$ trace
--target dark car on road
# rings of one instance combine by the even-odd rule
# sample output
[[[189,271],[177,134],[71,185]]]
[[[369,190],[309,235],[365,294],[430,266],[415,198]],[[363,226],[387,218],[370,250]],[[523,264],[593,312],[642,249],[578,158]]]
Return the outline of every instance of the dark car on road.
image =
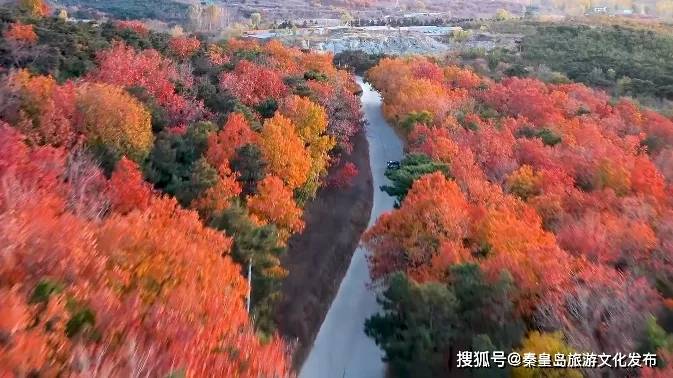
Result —
[[[399,169],[400,167],[400,162],[398,161],[388,161],[387,164],[387,168],[390,169]]]

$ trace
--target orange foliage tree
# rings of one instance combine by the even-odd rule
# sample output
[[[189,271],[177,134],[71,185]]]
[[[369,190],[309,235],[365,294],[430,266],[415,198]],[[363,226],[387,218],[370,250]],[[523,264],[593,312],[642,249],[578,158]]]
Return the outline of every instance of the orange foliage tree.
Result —
[[[240,185],[237,181],[237,174],[231,170],[226,160],[218,166],[218,179],[214,186],[209,188],[198,198],[191,202],[191,207],[197,209],[204,219],[211,219],[213,215],[224,210],[229,207],[230,201],[241,193],[242,189]]]
[[[219,132],[208,135],[208,147],[206,155],[208,161],[212,166],[217,167],[232,159],[235,154],[237,149],[247,144],[256,142],[258,138],[257,134],[253,132],[243,114],[239,113],[231,113],[228,118],[227,121]]]
[[[275,176],[269,175],[258,183],[257,194],[248,198],[248,205],[252,218],[261,224],[273,223],[277,226],[280,242],[285,243],[291,234],[302,231],[304,224],[301,218],[302,213],[294,201],[292,191],[283,184],[282,180]]]
[[[466,254],[459,242],[468,235],[469,217],[469,206],[457,185],[444,177],[443,173],[437,172],[422,177],[413,184],[399,210],[382,215],[374,226],[364,234],[363,241],[372,254],[370,262],[372,278],[379,279],[395,271],[405,271],[417,280],[422,281],[433,278],[428,273],[427,269],[438,252],[443,242],[455,242],[456,254]]]
[[[387,95],[391,97],[390,102],[384,103],[383,110],[385,116],[398,122],[402,122],[408,114],[414,112],[418,113],[426,111],[432,114],[434,121],[438,123],[442,121],[451,111],[457,109],[465,98],[466,94],[460,90],[450,91],[441,85],[426,79],[413,79],[402,82],[396,92]]]
[[[20,22],[16,22],[9,25],[9,27],[3,35],[7,41],[21,44],[32,45],[37,42],[38,37],[34,30],[33,25],[18,23]]]
[[[450,87],[454,87],[466,89],[475,89],[479,87],[484,81],[480,76],[469,70],[460,68],[455,66],[449,66],[444,68],[443,72],[444,76],[444,79]]]
[[[148,184],[144,182],[142,175],[137,164],[124,156],[118,163],[109,181],[109,194],[112,210],[121,214],[126,214],[137,209],[142,210],[146,209],[149,205],[152,194],[151,189]]]
[[[191,57],[198,51],[201,46],[201,42],[197,38],[191,37],[172,37],[169,41],[169,48],[173,54],[175,54],[179,59],[183,60]]]
[[[220,75],[220,87],[230,91],[246,105],[256,105],[263,101],[270,99],[278,100],[287,92],[287,88],[283,82],[281,77],[276,71],[259,66],[246,60],[241,60],[232,72],[225,72]]]
[[[384,58],[374,67],[367,72],[367,78],[386,96],[395,92],[398,91],[400,86],[403,81],[409,80],[412,74],[412,67],[407,60],[390,58]]]
[[[414,78],[421,79],[426,79],[438,83],[442,83],[444,80],[444,74],[441,68],[436,64],[428,60],[418,58],[413,60],[410,64],[412,73]]]
[[[79,133],[75,124],[76,112],[76,93],[74,85],[70,82],[60,85],[51,76],[33,76],[26,70],[20,70],[10,74],[0,86],[4,103],[3,109],[0,113],[0,117],[6,120],[23,132],[32,143],[71,147],[78,141]]]
[[[50,11],[50,9],[46,2],[42,0],[19,0],[19,7],[29,12],[29,14],[35,17],[44,17],[48,15]]]
[[[229,63],[231,59],[226,53],[223,48],[216,44],[210,44],[207,48],[206,55],[210,63],[214,66],[220,66],[224,64]]]
[[[554,90],[554,87],[549,87],[537,80],[531,79],[510,78],[491,87],[484,97],[485,102],[503,113],[522,116],[539,126],[547,126],[562,119],[564,113],[562,105],[568,100],[568,96],[565,92]]]
[[[121,30],[129,30],[134,32],[142,36],[146,36],[149,35],[149,28],[142,21],[136,20],[123,20],[121,21],[117,21],[115,24],[116,27]]]
[[[265,160],[267,161],[269,172],[282,179],[285,184],[291,189],[297,188],[303,185],[308,178],[311,163],[310,154],[307,150],[302,139],[298,134],[294,125],[289,119],[277,113],[273,118],[267,119],[264,124],[259,141],[261,150]]]
[[[77,87],[77,106],[80,117],[80,126],[86,135],[89,145],[102,146],[115,154],[125,155],[134,160],[140,162],[148,155],[153,143],[150,114],[137,100],[129,95],[121,88],[113,85],[93,83],[86,83]]]
[[[329,155],[330,150],[335,146],[335,142],[333,138],[327,135],[328,118],[324,108],[303,97],[295,96],[290,96],[284,100],[280,108],[281,113],[290,119],[295,126],[298,134],[303,141],[307,149],[310,156],[310,168],[305,188],[308,193],[313,195],[319,186],[321,178],[325,176],[328,167]]]

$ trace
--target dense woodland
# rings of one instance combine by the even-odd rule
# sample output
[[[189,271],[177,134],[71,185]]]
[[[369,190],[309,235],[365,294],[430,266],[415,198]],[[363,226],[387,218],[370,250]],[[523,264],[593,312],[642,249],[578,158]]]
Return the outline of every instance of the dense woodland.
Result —
[[[24,0],[0,10],[0,376],[184,376],[291,377],[290,347],[276,334],[273,313],[286,270],[279,261],[291,236],[303,231],[302,210],[323,185],[346,186],[359,170],[340,161],[340,155],[353,149],[351,138],[362,130],[362,117],[353,77],[333,66],[332,57],[288,48],[275,41],[264,44],[232,39],[213,43],[197,35],[172,36],[149,31],[142,22],[69,23],[39,0]],[[496,81],[469,70],[423,58],[362,57],[346,53],[336,61],[367,73],[384,98],[383,114],[404,135],[408,153],[400,168],[386,172],[392,184],[381,188],[397,199],[397,209],[382,216],[363,237],[383,311],[367,320],[364,331],[381,346],[394,376],[432,377],[452,374],[458,350],[492,350],[558,353],[659,353],[659,368],[615,371],[616,375],[673,376],[673,143],[673,120],[658,113],[584,85],[527,78],[524,71]],[[671,41],[632,30],[553,26],[524,42],[524,58],[548,64],[572,78],[601,87],[622,86],[625,94],[671,97],[666,60]],[[565,377],[600,376],[601,370],[461,370],[467,376]],[[248,263],[252,269],[250,311],[246,311]]]
[[[521,66],[535,67],[542,65],[554,71],[560,72],[573,81],[581,82],[593,87],[601,87],[618,96],[630,96],[635,98],[649,100],[658,98],[673,99],[673,69],[670,64],[670,57],[673,52],[673,38],[670,26],[652,22],[631,22],[627,20],[598,18],[588,25],[589,20],[563,23],[552,23],[521,21],[508,21],[492,24],[491,29],[496,32],[523,34],[520,51],[508,51],[497,49],[485,54],[490,67],[495,69],[500,61],[515,66],[509,73],[521,76],[528,74]]]
[[[538,28],[536,32],[525,38],[522,48],[524,58],[533,62],[547,64],[552,69],[566,73],[570,79],[597,86],[610,87],[619,85],[620,94],[640,95],[673,99],[673,69],[669,63],[673,48],[673,36],[644,30],[637,30],[618,26],[593,28],[584,25],[550,26]]]
[[[104,13],[115,19],[124,20],[147,19],[151,19],[176,22],[185,21],[188,10],[188,4],[182,2],[169,0],[126,0],[108,1],[86,0],[59,0],[58,4],[64,6],[76,6],[80,10],[73,15],[78,18],[91,19],[96,18],[99,12]]]
[[[352,148],[351,137],[361,130],[361,114],[352,76],[333,67],[331,56],[306,53],[271,42],[267,44],[235,40],[210,43],[193,36],[172,37],[147,30],[139,21],[121,21],[102,24],[68,23],[38,0],[21,0],[18,7],[0,8],[0,305],[0,376],[205,376],[278,377],[291,375],[288,346],[276,335],[272,314],[281,281],[288,273],[279,263],[289,237],[303,230],[302,209],[324,182],[344,186],[358,173],[357,166],[339,164],[339,154]],[[246,313],[247,265],[252,264],[251,313]]]
[[[380,298],[384,311],[366,321],[366,332],[384,349],[394,375],[419,377],[444,376],[455,367],[458,350],[544,351],[548,353],[605,353],[658,352],[660,368],[612,371],[617,375],[670,377],[673,373],[672,355],[673,241],[673,120],[624,99],[613,101],[604,93],[579,84],[546,84],[536,79],[512,77],[496,82],[460,67],[440,65],[426,58],[384,59],[368,72],[368,79],[384,94],[384,114],[406,137],[408,155],[399,170],[387,172],[393,184],[383,189],[399,198],[399,208],[382,216],[364,236],[364,243],[372,252],[369,262],[371,274],[383,292]],[[601,370],[496,369],[492,370],[463,370],[459,373],[478,376],[557,377],[600,376]]]

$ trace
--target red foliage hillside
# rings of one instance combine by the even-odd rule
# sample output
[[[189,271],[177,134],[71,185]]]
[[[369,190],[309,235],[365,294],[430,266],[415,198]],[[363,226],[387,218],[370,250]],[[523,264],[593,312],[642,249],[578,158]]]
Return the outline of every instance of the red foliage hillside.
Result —
[[[673,284],[673,178],[670,174],[673,145],[673,121],[624,99],[614,103],[603,93],[578,84],[552,85],[533,79],[508,78],[497,83],[457,67],[442,67],[424,58],[385,59],[369,72],[369,78],[384,95],[386,115],[401,126],[411,113],[430,112],[424,123],[413,124],[407,138],[408,152],[424,154],[448,165],[451,179],[437,173],[416,180],[399,209],[385,215],[365,234],[364,241],[373,252],[370,264],[372,275],[382,280],[398,270],[421,282],[446,282],[450,266],[466,262],[477,263],[494,283],[506,269],[517,287],[515,300],[521,313],[542,329],[562,331],[572,348],[608,352],[629,352],[638,347],[647,314],[662,311],[664,299],[671,299]],[[612,317],[597,319],[595,311],[569,314],[569,309],[598,305]]]
[[[333,67],[330,57],[287,48],[275,42],[267,44],[233,40],[205,44],[193,37],[168,38],[131,21],[91,28],[92,40],[78,40],[89,53],[76,58],[63,51],[69,61],[91,58],[64,75],[57,66],[40,66],[48,72],[33,70],[31,52],[50,51],[67,29],[90,28],[76,23],[63,28],[61,20],[28,18],[25,13],[7,9],[2,45],[17,45],[4,61],[11,65],[0,77],[0,366],[0,376],[157,376],[292,377],[289,346],[277,335],[272,317],[282,279],[288,274],[279,261],[289,237],[303,230],[303,206],[325,181],[330,163],[338,160],[337,142],[345,148],[362,124],[352,76]],[[249,291],[242,264],[252,263],[250,315],[244,307]],[[316,88],[303,75],[314,71],[322,80]],[[48,31],[59,37],[37,38]]]

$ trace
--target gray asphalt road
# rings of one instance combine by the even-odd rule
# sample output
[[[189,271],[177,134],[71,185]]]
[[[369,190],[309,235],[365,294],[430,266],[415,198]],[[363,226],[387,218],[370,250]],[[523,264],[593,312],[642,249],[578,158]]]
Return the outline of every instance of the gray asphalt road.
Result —
[[[383,353],[364,333],[364,320],[379,310],[375,294],[365,286],[371,281],[365,257],[366,250],[358,248],[353,255],[350,265],[320,329],[313,346],[300,372],[299,378],[382,378],[386,368],[381,360]],[[403,153],[402,142],[384,119],[381,110],[381,98],[378,92],[358,78],[358,82],[363,89],[362,104],[368,124],[367,129],[370,162],[373,178],[374,192],[373,207],[369,223],[370,227],[382,213],[393,209],[394,199],[377,189],[388,181],[384,175],[387,160],[401,160]]]

